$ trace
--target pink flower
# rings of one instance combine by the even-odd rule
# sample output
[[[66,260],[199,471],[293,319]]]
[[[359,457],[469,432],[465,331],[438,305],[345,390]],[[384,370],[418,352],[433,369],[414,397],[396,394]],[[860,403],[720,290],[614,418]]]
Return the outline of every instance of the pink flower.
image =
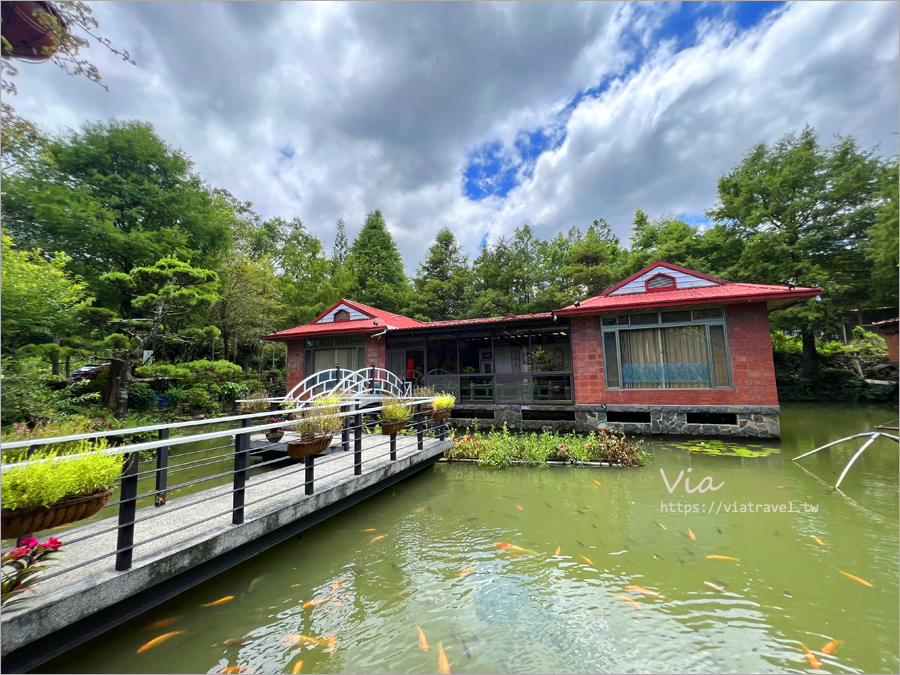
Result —
[[[61,547],[62,543],[58,538],[54,537],[50,537],[43,545],[48,548],[52,549],[53,551],[57,551]]]
[[[9,551],[13,561],[17,560],[30,552],[30,549],[25,547],[21,547]]]
[[[21,542],[21,546],[29,549],[37,546],[39,542],[38,538],[34,537],[30,537],[25,539]]]

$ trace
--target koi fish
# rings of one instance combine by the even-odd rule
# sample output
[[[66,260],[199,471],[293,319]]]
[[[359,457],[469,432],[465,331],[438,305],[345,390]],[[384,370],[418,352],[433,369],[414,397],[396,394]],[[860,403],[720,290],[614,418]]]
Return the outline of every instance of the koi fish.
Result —
[[[247,643],[248,641],[241,639],[227,639],[222,642],[226,645],[231,646],[240,647]]]
[[[292,675],[299,675],[301,672],[303,661],[298,661],[294,666],[292,670]]]
[[[361,530],[361,532],[366,533],[375,532],[376,530],[376,528],[369,528]]]
[[[234,596],[226,596],[216,601],[200,605],[203,607],[211,607],[220,605],[228,602],[234,599]]]
[[[656,521],[652,521],[664,530],[667,531],[667,527],[660,523]]]
[[[589,565],[593,567],[594,567],[594,563],[588,558],[585,556],[581,555],[580,557]]]
[[[309,646],[320,646],[328,644],[330,645],[333,638],[319,639],[299,634],[290,634],[282,638],[282,642],[292,645],[301,644]]]
[[[422,507],[415,509],[416,514],[417,513],[421,513],[424,512],[425,508],[426,507]]]
[[[694,533],[689,529],[688,532],[690,538],[695,541],[697,539]]]
[[[384,538],[384,535],[378,535],[372,539],[370,543],[374,543]]]
[[[336,639],[332,636],[328,636],[326,640],[328,647],[329,658],[333,658],[336,650]]]
[[[560,556],[561,554],[561,547],[558,547],[555,553],[555,556]]]
[[[621,594],[617,594],[617,597],[627,602],[639,610],[643,610],[642,609],[641,605],[636,601],[628,597]]]
[[[417,625],[416,626],[419,636],[419,645],[420,649],[424,652],[428,652],[428,644],[424,633],[422,629]]]
[[[229,666],[231,667],[226,667],[216,672],[218,673],[223,674],[234,674],[247,672],[247,668],[242,666]]]
[[[184,634],[184,631],[172,631],[164,634],[146,643],[139,648],[136,653],[142,653],[164,642],[174,636]]]
[[[821,669],[821,664],[812,651],[807,648],[803,643],[800,643],[801,647],[803,648],[806,653],[807,659],[809,663],[813,668],[817,669]]]
[[[461,577],[468,573],[472,571],[476,568],[477,564],[472,566],[471,566],[461,571],[458,576]]]
[[[843,641],[837,640],[833,640],[824,645],[820,651],[824,654],[831,655],[839,647],[844,644]]]
[[[728,591],[727,591],[722,587],[711,582],[707,581],[703,582],[708,586],[724,594],[728,594]]]
[[[342,578],[336,582],[332,585],[331,592],[334,593],[340,585],[344,582],[346,578]]]
[[[598,486],[602,486],[602,485],[599,481],[595,480],[594,479],[594,483]]]
[[[872,584],[858,577],[843,571],[840,571],[841,574],[860,583],[869,587],[873,587]]]
[[[179,617],[170,617],[168,618],[162,619],[154,622],[144,628],[145,631],[150,631],[157,630],[172,624],[173,623],[178,620]]]
[[[663,596],[657,592],[638,586],[633,585],[624,586],[626,590],[631,590],[635,591],[651,596],[659,598],[663,598]]]
[[[824,542],[819,538],[815,536],[813,536],[814,540],[821,546],[825,546]]]
[[[443,675],[449,675],[451,671],[450,670],[448,661],[442,647],[442,643],[439,643],[439,661],[440,673]]]
[[[526,553],[534,553],[533,550],[523,548],[518,546],[503,542],[496,542],[495,546],[507,549],[512,551]]]
[[[315,607],[332,601],[334,599],[329,597],[330,598],[319,599],[315,599],[307,602],[302,605],[300,609],[306,609],[311,607]]]
[[[524,510],[522,506],[517,504],[517,509],[521,511],[525,511]]]
[[[707,559],[721,560],[725,560],[737,562],[740,562],[740,560],[736,558],[728,556],[716,555],[707,555]]]

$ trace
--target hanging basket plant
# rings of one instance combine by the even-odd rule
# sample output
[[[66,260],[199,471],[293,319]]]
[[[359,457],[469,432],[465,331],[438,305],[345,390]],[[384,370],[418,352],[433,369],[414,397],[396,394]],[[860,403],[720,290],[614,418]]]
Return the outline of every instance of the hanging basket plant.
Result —
[[[51,2],[25,0],[17,2],[4,2],[0,8],[2,12],[2,33],[3,41],[2,52],[4,57],[13,57],[32,62],[45,62],[56,53],[67,38],[66,24],[61,14]]]
[[[396,397],[386,397],[381,400],[381,426],[382,434],[386,435],[390,435],[398,432],[407,426],[411,413],[411,408],[404,404],[402,400]]]
[[[434,421],[442,421],[450,416],[452,410],[455,404],[456,399],[453,395],[445,394],[437,394],[433,403],[433,417]]]
[[[290,457],[297,459],[311,455],[319,454],[329,447],[334,434],[339,433],[343,427],[343,419],[337,414],[340,410],[341,402],[340,397],[334,394],[314,398],[306,407],[300,409],[292,415],[294,420],[293,429],[298,435],[300,439],[287,442],[287,449]]]

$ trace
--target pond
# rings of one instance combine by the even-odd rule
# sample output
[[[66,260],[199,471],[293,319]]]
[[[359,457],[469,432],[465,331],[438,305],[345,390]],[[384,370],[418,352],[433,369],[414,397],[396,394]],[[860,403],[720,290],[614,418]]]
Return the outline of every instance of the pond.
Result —
[[[793,463],[790,459],[815,446],[896,419],[896,408],[817,405],[783,405],[781,441],[752,444],[771,451],[736,457],[690,451],[682,438],[647,439],[655,459],[646,467],[630,469],[533,468],[491,470],[464,463],[444,463],[361,504],[40,667],[41,672],[93,673],[208,672],[307,673],[438,672],[441,647],[455,673],[608,672],[813,672],[813,659],[824,672],[898,672],[898,447],[892,441],[879,441],[864,454],[837,493],[832,487],[856,443]],[[687,494],[684,479],[669,493],[681,470],[693,489],[708,475],[719,489]],[[167,633],[177,633],[140,652],[141,646]],[[842,642],[829,656],[821,651],[830,641]],[[419,627],[429,648],[421,649]]]

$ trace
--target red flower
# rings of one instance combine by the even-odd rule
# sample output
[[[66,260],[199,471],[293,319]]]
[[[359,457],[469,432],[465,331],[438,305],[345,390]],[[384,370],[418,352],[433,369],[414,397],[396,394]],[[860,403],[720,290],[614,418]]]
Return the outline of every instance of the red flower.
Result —
[[[34,537],[30,537],[25,539],[21,541],[21,546],[29,549],[37,546],[39,542],[38,538]]]
[[[13,561],[17,560],[30,552],[31,549],[26,547],[21,547],[12,550],[9,552],[12,557]]]
[[[52,549],[54,551],[58,551],[62,544],[62,543],[58,538],[54,537],[50,537],[43,545],[48,548]]]

